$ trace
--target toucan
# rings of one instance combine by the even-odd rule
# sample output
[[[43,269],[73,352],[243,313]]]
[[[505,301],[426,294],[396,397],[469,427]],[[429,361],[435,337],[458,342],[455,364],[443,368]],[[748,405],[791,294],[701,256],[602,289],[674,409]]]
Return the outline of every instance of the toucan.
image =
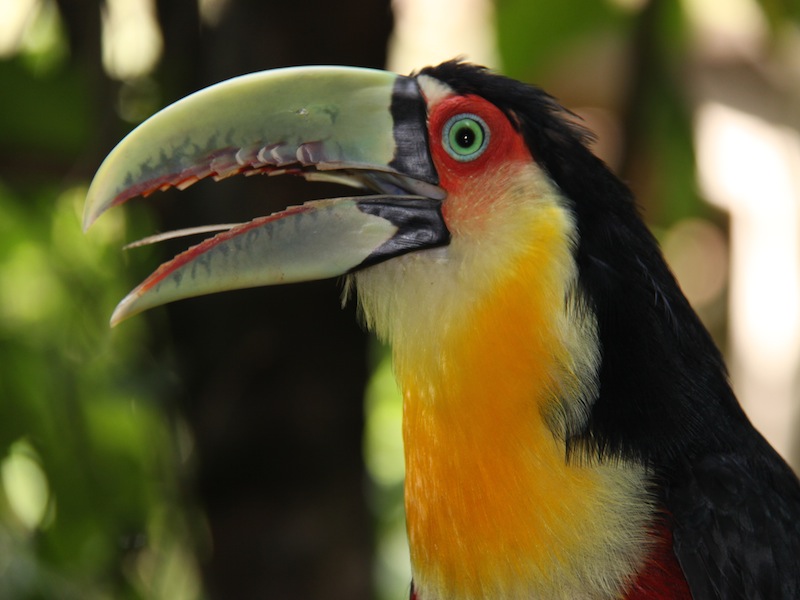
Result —
[[[158,304],[224,290],[343,276],[345,297],[355,299],[366,326],[391,345],[395,373],[404,398],[405,505],[415,600],[644,599],[800,599],[800,483],[790,468],[748,421],[730,386],[722,356],[675,281],[628,188],[590,150],[590,135],[574,116],[543,90],[458,59],[404,76],[378,70],[342,67],[293,67],[236,77],[188,96],[151,117],[121,141],[101,165],[89,189],[84,218],[86,228],[106,209],[153,191],[241,173],[287,174],[348,184],[351,195],[314,201],[222,229],[164,264],[120,302],[111,319],[113,324]],[[194,231],[155,235],[150,241]]]

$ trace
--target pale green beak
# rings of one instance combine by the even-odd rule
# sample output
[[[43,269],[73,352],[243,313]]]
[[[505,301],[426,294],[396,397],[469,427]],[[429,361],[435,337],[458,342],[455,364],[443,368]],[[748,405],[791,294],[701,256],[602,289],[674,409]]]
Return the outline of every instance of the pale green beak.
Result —
[[[151,117],[120,142],[104,161],[90,186],[84,214],[84,228],[88,228],[106,209],[135,197],[171,187],[184,188],[205,177],[223,178],[239,173],[295,174],[311,179],[328,179],[380,193],[376,196],[360,196],[316,201],[231,228],[184,252],[163,265],[119,304],[112,317],[112,325],[141,311],[170,301],[226,290],[335,277],[408,252],[449,244],[450,239],[439,209],[444,195],[428,152],[425,102],[414,79],[376,70],[336,67],[302,67],[269,71],[235,78],[188,96]]]

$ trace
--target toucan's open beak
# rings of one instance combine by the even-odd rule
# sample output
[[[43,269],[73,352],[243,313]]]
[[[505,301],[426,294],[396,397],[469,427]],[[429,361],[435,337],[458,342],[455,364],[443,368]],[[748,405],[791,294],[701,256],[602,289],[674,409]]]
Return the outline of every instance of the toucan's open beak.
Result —
[[[208,175],[218,179],[239,173],[294,174],[311,179],[332,180],[373,191],[379,194],[315,201],[227,229],[165,263],[121,302],[112,316],[112,324],[152,307],[176,300],[225,290],[326,278],[345,274],[407,252],[444,245],[450,241],[439,207],[444,196],[428,151],[425,103],[415,79],[375,70],[337,67],[299,67],[264,72],[235,78],[193,94],[159,112],[136,128],[105,158],[90,187],[84,214],[84,229],[109,208],[136,196],[171,187],[185,188]]]

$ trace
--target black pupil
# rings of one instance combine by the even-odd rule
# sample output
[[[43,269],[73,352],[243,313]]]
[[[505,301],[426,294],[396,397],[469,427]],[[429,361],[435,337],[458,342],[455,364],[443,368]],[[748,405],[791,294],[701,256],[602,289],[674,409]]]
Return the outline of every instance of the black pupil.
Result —
[[[476,139],[476,134],[471,128],[464,126],[459,129],[456,134],[456,143],[462,148],[467,149],[471,147],[474,143]]]

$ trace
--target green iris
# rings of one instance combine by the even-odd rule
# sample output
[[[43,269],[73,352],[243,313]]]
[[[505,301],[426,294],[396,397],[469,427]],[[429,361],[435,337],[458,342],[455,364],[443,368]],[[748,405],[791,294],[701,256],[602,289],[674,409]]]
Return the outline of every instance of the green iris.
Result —
[[[474,114],[464,113],[455,116],[448,120],[443,130],[443,144],[448,153],[455,159],[462,162],[472,161],[482,154],[488,144],[490,135],[487,125],[481,118]]]

